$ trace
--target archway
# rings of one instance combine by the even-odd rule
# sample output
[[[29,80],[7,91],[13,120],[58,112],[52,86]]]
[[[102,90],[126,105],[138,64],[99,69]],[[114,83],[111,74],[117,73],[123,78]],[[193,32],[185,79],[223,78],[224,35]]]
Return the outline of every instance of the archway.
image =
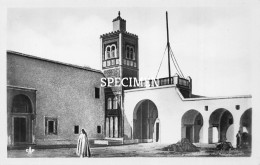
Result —
[[[182,138],[186,138],[190,140],[190,142],[195,143],[199,142],[200,140],[200,132],[202,128],[203,124],[203,118],[201,114],[201,113],[196,110],[190,110],[186,112],[185,112],[183,116],[182,117],[181,129],[182,133]]]
[[[240,130],[242,134],[242,145],[247,145],[251,146],[252,134],[252,110],[251,108],[247,110],[242,114],[242,115],[240,119]]]
[[[136,106],[134,110],[133,119],[133,138],[135,139],[139,139],[141,143],[142,142],[158,142],[160,138],[159,131],[160,133],[159,127],[160,129],[160,124],[158,118],[158,111],[156,105],[150,100],[141,100]]]
[[[240,119],[240,129],[242,132],[246,132],[251,135],[252,131],[251,133],[252,129],[251,127],[252,125],[252,109],[249,109],[245,111],[242,115]]]
[[[12,128],[13,136],[13,140],[15,144],[23,143],[32,141],[31,140],[31,132],[32,134],[31,127],[31,122],[32,107],[30,99],[25,95],[19,94],[21,95],[17,95],[13,98],[12,107],[12,116],[13,124]]]
[[[233,124],[233,117],[231,113],[227,110],[222,108],[216,110],[210,115],[209,124],[209,143],[213,143],[226,141],[233,142],[234,131]]]

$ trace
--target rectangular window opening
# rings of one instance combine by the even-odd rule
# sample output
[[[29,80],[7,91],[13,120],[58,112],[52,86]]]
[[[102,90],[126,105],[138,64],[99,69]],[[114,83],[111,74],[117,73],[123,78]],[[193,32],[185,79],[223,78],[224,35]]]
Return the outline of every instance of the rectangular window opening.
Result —
[[[45,117],[45,134],[49,135],[53,134],[57,135],[57,127],[58,123],[57,122],[57,118],[53,118]]]
[[[205,111],[208,111],[208,106],[205,106]]]
[[[76,125],[74,127],[74,134],[79,134],[79,127],[80,126]]]
[[[97,126],[97,133],[101,133],[101,126]]]
[[[100,88],[95,87],[95,98],[100,98]]]

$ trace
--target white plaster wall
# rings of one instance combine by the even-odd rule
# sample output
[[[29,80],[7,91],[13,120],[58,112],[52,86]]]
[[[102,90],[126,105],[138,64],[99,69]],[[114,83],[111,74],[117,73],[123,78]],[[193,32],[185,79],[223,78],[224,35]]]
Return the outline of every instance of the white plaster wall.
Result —
[[[174,85],[167,85],[169,86],[164,86],[153,88],[137,89],[125,91],[125,100],[124,104],[125,116],[133,129],[133,112],[138,102],[142,100],[148,99],[154,102],[157,107],[158,111],[158,116],[160,120],[161,132],[160,139],[162,143],[175,143],[181,139],[181,119],[184,113],[189,110],[193,109],[198,111],[202,114],[203,118],[203,125],[201,133],[201,137],[200,142],[204,143],[208,143],[208,134],[209,120],[211,113],[215,110],[219,108],[223,108],[229,110],[233,116],[234,125],[232,125],[234,133],[232,143],[235,144],[235,135],[238,131],[239,127],[240,118],[244,111],[251,108],[251,97],[246,96],[226,97],[207,98],[203,98],[183,99],[178,90]],[[240,105],[240,110],[235,109],[236,105]],[[205,111],[205,106],[208,106],[208,111]],[[232,139],[230,133],[228,139]],[[127,132],[124,133],[127,134]]]

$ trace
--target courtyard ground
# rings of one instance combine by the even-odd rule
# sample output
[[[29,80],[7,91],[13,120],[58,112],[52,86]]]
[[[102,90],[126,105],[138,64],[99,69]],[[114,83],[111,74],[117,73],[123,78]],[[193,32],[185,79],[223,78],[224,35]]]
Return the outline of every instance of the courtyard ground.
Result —
[[[184,153],[169,151],[164,151],[161,149],[169,145],[169,144],[144,143],[140,144],[124,145],[117,146],[95,147],[91,147],[92,158],[120,157],[249,157],[251,154],[251,152],[247,150],[238,150],[224,151],[220,152],[213,147],[208,145],[200,146],[200,152],[182,152]],[[77,157],[76,152],[76,148],[59,148],[57,149],[36,149],[32,154],[28,154],[25,150],[8,150],[7,154],[8,158],[29,158],[33,157],[33,158],[37,157],[44,158],[48,157],[51,158],[55,157],[59,158],[72,157]]]

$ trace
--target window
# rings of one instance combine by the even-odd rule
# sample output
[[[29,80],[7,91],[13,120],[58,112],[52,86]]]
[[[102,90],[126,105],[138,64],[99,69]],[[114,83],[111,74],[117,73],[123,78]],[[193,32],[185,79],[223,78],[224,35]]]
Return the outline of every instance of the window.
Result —
[[[31,113],[32,111],[32,107],[30,99],[26,95],[18,94],[20,95],[16,95],[13,100],[12,108],[12,112],[17,113]]]
[[[107,109],[112,109],[112,101],[110,96],[107,101]]]
[[[114,97],[113,102],[113,109],[117,109],[118,107],[118,101],[117,97]]]
[[[236,105],[236,110],[239,110],[240,109],[240,105]]]
[[[130,59],[133,59],[133,48],[130,48]]]
[[[135,56],[134,47],[129,45],[127,45],[126,48],[126,59],[128,59],[135,60]]]
[[[111,58],[114,58],[115,56],[115,46],[112,46],[111,54]]]
[[[74,134],[79,134],[79,127],[80,126],[76,125],[74,127]]]
[[[109,59],[110,57],[110,49],[109,45],[106,49],[106,59]]]
[[[116,58],[117,56],[117,51],[116,46],[117,45],[114,44],[106,46],[105,53],[105,59]]]
[[[208,111],[208,106],[205,106],[205,111]]]
[[[58,125],[57,121],[57,118],[53,118],[45,117],[45,134],[49,135],[53,134],[57,135],[57,123]]]
[[[97,133],[101,133],[101,126],[97,126]]]
[[[95,87],[95,98],[100,98],[100,88]]]
[[[127,47],[126,50],[126,58],[129,59],[130,58],[130,54],[129,47]]]

